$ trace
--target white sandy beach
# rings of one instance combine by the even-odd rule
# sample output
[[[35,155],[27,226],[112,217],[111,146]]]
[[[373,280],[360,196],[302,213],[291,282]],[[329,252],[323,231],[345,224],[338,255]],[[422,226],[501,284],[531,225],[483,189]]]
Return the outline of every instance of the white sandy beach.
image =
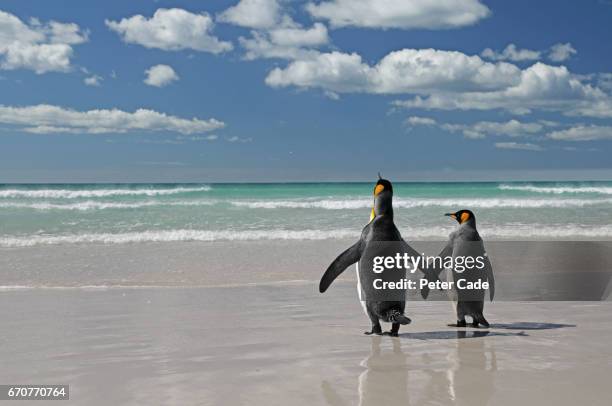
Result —
[[[609,345],[611,302],[583,302],[495,303],[485,306],[492,329],[458,329],[445,326],[454,319],[448,302],[414,302],[406,306],[413,323],[402,329],[399,338],[363,336],[368,323],[356,299],[352,282],[339,282],[325,295],[320,295],[312,283],[276,284],[244,287],[204,288],[25,289],[0,291],[0,317],[4,326],[0,332],[0,382],[14,384],[37,383],[70,384],[70,404],[87,405],[131,404],[282,405],[420,404],[511,405],[521,404],[590,405],[609,405],[612,350]]]
[[[525,298],[542,298],[556,287],[565,288],[555,270],[574,253],[558,247],[534,242],[513,246],[503,242],[488,244],[495,260],[500,299],[484,308],[492,327],[488,330],[450,328],[445,325],[455,319],[448,301],[409,301],[406,312],[414,323],[403,327],[399,338],[364,336],[370,325],[357,300],[353,266],[324,294],[318,294],[318,280],[328,264],[351,241],[333,240],[329,241],[305,241],[212,243],[86,244],[1,249],[0,330],[0,384],[70,384],[70,404],[81,405],[197,405],[342,405],[417,404],[514,405],[518,404],[601,405],[609,404],[612,350],[609,345],[612,302],[530,302],[512,295],[525,292]],[[439,248],[440,242],[420,242],[414,246],[430,253]],[[582,245],[580,255],[601,251],[598,243]],[[548,292],[527,287],[531,281],[544,281]],[[522,253],[521,268],[510,266],[518,248]],[[543,251],[551,253],[546,261],[536,261]],[[593,286],[593,278],[581,278]]]

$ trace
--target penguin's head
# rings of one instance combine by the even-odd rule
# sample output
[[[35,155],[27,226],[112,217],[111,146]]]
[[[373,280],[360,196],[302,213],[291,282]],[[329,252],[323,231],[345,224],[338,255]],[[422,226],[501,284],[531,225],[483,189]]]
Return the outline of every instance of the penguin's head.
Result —
[[[387,180],[382,178],[379,173],[379,178],[374,188],[373,194],[375,198],[381,194],[383,192],[389,192],[387,193],[391,195],[393,194],[393,190],[391,182]]]
[[[378,215],[384,214],[388,214],[392,215],[392,200],[393,190],[392,185],[390,181],[382,178],[379,173],[379,178],[375,186],[373,191],[374,201],[374,205],[371,212],[370,221]]]
[[[472,211],[463,209],[465,210],[460,210],[454,213],[446,213],[445,216],[449,216],[454,219],[460,224],[471,223],[475,225],[475,216]]]

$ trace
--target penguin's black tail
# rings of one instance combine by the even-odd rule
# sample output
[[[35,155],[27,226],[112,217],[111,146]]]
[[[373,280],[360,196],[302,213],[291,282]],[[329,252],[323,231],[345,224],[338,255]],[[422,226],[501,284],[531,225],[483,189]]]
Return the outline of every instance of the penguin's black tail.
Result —
[[[404,325],[410,324],[412,320],[397,310],[390,310],[387,314],[387,318],[388,322],[394,323],[398,323]]]

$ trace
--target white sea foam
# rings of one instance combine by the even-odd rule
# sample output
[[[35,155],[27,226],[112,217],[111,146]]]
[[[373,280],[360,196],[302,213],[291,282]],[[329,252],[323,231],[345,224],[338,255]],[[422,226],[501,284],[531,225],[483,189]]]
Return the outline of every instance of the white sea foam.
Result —
[[[395,198],[393,204],[395,208],[444,207],[491,208],[549,208],[580,207],[598,205],[612,204],[612,199],[532,199],[500,198],[473,198],[441,199],[421,198],[409,199]],[[308,209],[313,208],[317,209],[338,210],[371,208],[372,204],[372,199],[349,199],[339,200],[325,199],[323,200],[267,200],[233,201],[229,202],[234,206],[255,209],[272,209],[285,208]]]
[[[503,184],[498,187],[501,190],[507,190],[524,191],[537,193],[560,194],[592,193],[601,194],[612,194],[612,187],[600,186],[565,186],[561,185],[557,186],[546,186],[524,185],[513,185]]]
[[[74,190],[68,189],[39,189],[35,190],[15,189],[0,189],[0,198],[48,198],[57,199],[92,198],[116,196],[157,196],[210,191],[211,186],[200,186],[198,187],[155,188],[146,188],[130,189],[126,188]]]
[[[357,239],[360,234],[359,230],[342,229],[328,230],[289,230],[277,229],[263,230],[219,231],[179,229],[175,230],[154,230],[138,232],[118,233],[94,233],[55,235],[0,236],[0,247],[24,247],[42,245],[98,243],[105,244],[116,244],[154,242],[172,242],[195,241],[207,242],[220,241],[290,240],[306,240]],[[480,227],[480,234],[486,239],[512,239],[516,240],[535,239],[544,239],[548,240],[572,238],[612,238],[612,225],[592,226],[575,224],[553,225],[531,224],[509,225],[484,225]],[[422,239],[446,239],[455,228],[451,226],[445,227],[400,227],[403,236],[412,241]]]
[[[88,200],[76,203],[60,204],[42,201],[44,202],[27,203],[25,202],[0,202],[0,208],[7,208],[28,209],[44,211],[53,210],[75,210],[82,211],[112,209],[132,209],[156,206],[207,206],[214,205],[216,201],[204,200],[182,201],[147,201],[128,203],[109,202]]]
[[[285,230],[281,229],[269,230],[246,230],[236,231],[220,230],[216,231],[200,230],[177,229],[175,230],[155,230],[138,232],[118,233],[91,233],[58,235],[2,236],[0,240],[0,247],[19,247],[39,245],[92,243],[114,244],[148,242],[205,241],[203,242],[220,241],[278,240],[321,240],[353,237],[357,238],[360,234],[360,230]]]

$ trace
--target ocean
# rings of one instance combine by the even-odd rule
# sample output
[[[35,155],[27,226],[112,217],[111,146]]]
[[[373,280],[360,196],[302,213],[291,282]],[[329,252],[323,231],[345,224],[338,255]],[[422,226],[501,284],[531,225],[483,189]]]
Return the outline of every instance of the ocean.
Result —
[[[146,242],[200,241],[301,240],[355,239],[368,219],[372,202],[372,189],[374,182],[364,183],[198,184],[0,184],[0,247],[18,247],[42,245],[95,243],[118,244]],[[470,209],[475,212],[481,236],[490,239],[539,239],[544,240],[567,239],[609,239],[612,235],[611,211],[612,207],[612,182],[490,182],[486,183],[394,183],[394,202],[396,223],[406,240],[445,239],[456,226],[444,213],[461,209]]]

